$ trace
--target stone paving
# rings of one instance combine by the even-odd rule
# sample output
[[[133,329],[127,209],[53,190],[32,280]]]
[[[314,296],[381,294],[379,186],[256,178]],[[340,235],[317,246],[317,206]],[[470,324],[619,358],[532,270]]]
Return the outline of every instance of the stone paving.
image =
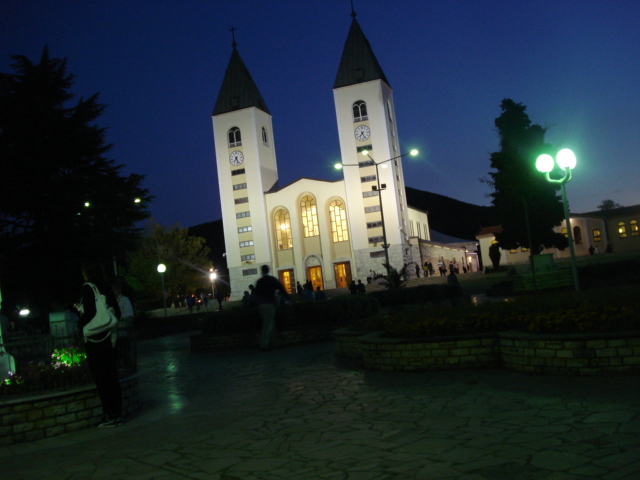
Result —
[[[640,380],[635,376],[591,377],[535,377],[497,370],[399,374],[363,371],[358,365],[334,359],[332,342],[263,352],[251,350],[220,353],[190,354],[187,334],[141,342],[139,367],[142,410],[120,428],[108,430],[91,429],[33,443],[3,447],[0,451],[0,477],[5,480],[38,479],[66,480],[81,479],[173,480],[194,479],[233,480],[379,480],[420,479],[490,480],[534,479],[569,480],[579,479],[640,480]]]

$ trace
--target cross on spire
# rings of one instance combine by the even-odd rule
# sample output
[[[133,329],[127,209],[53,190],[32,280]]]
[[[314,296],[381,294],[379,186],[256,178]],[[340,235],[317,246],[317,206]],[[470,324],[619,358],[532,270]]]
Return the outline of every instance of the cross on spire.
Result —
[[[232,47],[235,48],[236,48],[237,44],[235,40],[235,31],[236,29],[233,25],[229,31],[232,33]]]
[[[351,1],[351,7],[352,11],[351,13],[351,17],[354,18],[356,17],[356,13],[354,7],[353,0],[349,0]]]

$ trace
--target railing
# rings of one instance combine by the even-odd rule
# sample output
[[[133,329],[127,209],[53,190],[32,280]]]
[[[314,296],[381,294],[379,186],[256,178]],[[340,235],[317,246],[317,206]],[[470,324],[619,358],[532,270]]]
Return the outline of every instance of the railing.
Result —
[[[82,348],[84,344],[83,337],[78,331],[69,336],[37,335],[23,335],[17,332],[10,335],[5,334],[3,346],[8,353],[14,357],[16,365],[16,375],[28,372],[28,376],[32,376],[34,370],[40,370],[50,363],[52,353],[57,349],[73,346]],[[125,378],[137,372],[137,347],[135,334],[133,326],[134,319],[126,319],[120,321],[118,325],[118,339],[116,343],[116,351],[117,365],[120,378]],[[2,392],[9,395],[32,394],[40,393],[54,389],[70,389],[87,383],[90,379],[87,368],[78,368],[65,373],[64,377],[53,379],[52,375],[44,374],[45,381],[29,381],[30,385],[17,389],[12,388],[10,392]],[[0,398],[4,395],[0,394]]]

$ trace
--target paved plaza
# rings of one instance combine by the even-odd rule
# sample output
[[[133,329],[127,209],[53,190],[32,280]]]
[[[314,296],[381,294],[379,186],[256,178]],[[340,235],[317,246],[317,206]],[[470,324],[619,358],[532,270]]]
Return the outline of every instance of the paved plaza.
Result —
[[[640,379],[636,375],[586,378],[529,376],[498,370],[399,374],[364,371],[358,364],[335,359],[331,342],[262,352],[257,350],[191,354],[188,335],[184,334],[141,342],[139,367],[141,410],[122,427],[108,430],[90,429],[46,440],[0,448],[0,477],[5,480],[86,480],[90,479],[165,480],[203,479],[222,480],[397,480],[404,479],[509,480],[640,479]]]

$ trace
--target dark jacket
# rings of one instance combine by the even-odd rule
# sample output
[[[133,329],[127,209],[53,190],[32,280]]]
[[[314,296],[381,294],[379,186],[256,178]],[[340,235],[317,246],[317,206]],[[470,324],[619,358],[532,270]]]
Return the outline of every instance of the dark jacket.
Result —
[[[276,303],[275,292],[279,291],[284,299],[288,299],[289,298],[288,294],[282,284],[274,277],[270,275],[264,275],[257,281],[255,290],[254,291],[255,300],[257,304],[272,303]]]

